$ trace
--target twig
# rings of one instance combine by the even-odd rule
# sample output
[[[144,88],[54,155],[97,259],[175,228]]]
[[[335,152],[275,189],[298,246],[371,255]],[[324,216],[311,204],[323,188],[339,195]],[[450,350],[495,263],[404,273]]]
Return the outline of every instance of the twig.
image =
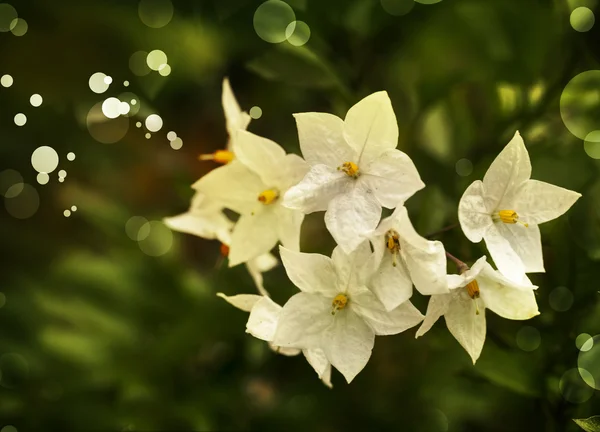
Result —
[[[460,274],[464,273],[465,271],[469,270],[469,266],[465,263],[446,251],[446,256],[455,263]]]

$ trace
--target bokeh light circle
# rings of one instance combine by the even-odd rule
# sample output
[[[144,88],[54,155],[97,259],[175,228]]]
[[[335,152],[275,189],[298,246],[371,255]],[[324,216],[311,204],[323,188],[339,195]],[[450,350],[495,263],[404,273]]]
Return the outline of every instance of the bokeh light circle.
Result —
[[[141,21],[147,26],[153,28],[161,28],[167,25],[172,20],[174,11],[173,5],[170,0],[141,0],[138,6],[138,14]]]
[[[64,210],[63,214],[65,218],[66,217],[67,218],[71,216],[71,211],[67,209],[68,210]]]
[[[6,74],[0,78],[0,85],[1,85],[6,88],[8,88],[12,86],[14,82],[13,76]]]
[[[171,131],[167,133],[167,139],[170,141],[176,140],[177,136],[176,132],[172,131]]]
[[[165,77],[171,74],[171,69],[170,65],[166,64],[164,64],[160,66],[159,67],[158,71],[161,76]]]
[[[415,2],[420,3],[425,5],[429,5],[438,3],[442,1],[443,0],[414,0]]]
[[[579,74],[570,81],[562,92],[560,100],[560,111],[563,122],[567,129],[575,136],[583,141],[592,132],[600,129],[600,70],[590,70]]]
[[[48,183],[50,178],[48,174],[46,173],[38,173],[37,177],[36,178],[37,182],[41,185],[44,185]]]
[[[384,10],[391,15],[396,16],[401,16],[406,14],[411,11],[414,6],[414,0],[381,0],[381,5]]]
[[[23,185],[23,178],[21,174],[17,171],[12,169],[8,169],[0,172],[0,196],[4,196],[10,198],[14,197],[7,194],[9,190],[16,196],[22,191]]]
[[[36,189],[32,186],[26,183],[13,185],[6,193],[5,196],[5,208],[10,215],[18,219],[25,219],[29,218],[35,214],[39,207],[39,195]]]
[[[101,94],[107,91],[110,85],[110,84],[106,83],[105,78],[107,77],[104,73],[100,72],[95,72],[90,78],[88,82],[89,87],[93,92],[97,94]]]
[[[131,71],[137,76],[143,76],[148,75],[151,71],[147,63],[148,53],[144,51],[137,51],[130,56],[129,62],[129,66]]]
[[[455,169],[458,175],[462,177],[464,177],[468,176],[472,173],[473,169],[473,165],[471,161],[469,159],[463,158],[459,160],[458,160],[455,165]]]
[[[59,161],[59,156],[57,152],[52,147],[46,146],[41,146],[36,149],[32,154],[31,159],[31,163],[33,167],[37,172],[50,173],[54,171],[58,167]]]
[[[249,111],[249,114],[251,118],[255,119],[259,119],[262,115],[262,113],[263,113],[261,108],[257,106],[253,106]]]
[[[102,103],[97,103],[89,110],[86,120],[88,131],[93,138],[102,143],[109,144],[115,143],[122,139],[126,134],[129,128],[129,120],[125,117],[119,116],[114,119],[108,119],[102,111]]]
[[[41,95],[37,94],[33,94],[30,98],[30,104],[34,107],[38,107],[42,105],[43,101],[43,99]]]
[[[578,7],[573,10],[570,16],[570,23],[573,29],[579,32],[586,32],[592,29],[594,25],[595,21],[595,17],[593,11],[586,7]]]
[[[114,97],[108,97],[102,104],[102,111],[105,116],[109,119],[114,119],[120,116],[120,107],[121,101]]]
[[[302,21],[294,21],[289,24],[286,28],[286,38],[291,45],[297,46],[301,46],[305,44],[309,41],[311,35],[311,31],[309,25]]]
[[[66,178],[67,174],[66,170],[60,170],[58,173],[59,177],[61,177]]]
[[[594,159],[600,159],[600,130],[596,130],[591,132],[585,137],[584,144],[584,150],[588,156]]]
[[[133,216],[126,222],[125,227],[125,231],[128,237],[132,240],[137,241],[145,239],[150,233],[150,228],[148,224],[148,220],[146,218],[139,216]],[[146,227],[144,233],[141,232],[142,227]]]
[[[7,425],[1,428],[3,429],[0,429],[0,432],[19,432],[17,428],[15,426],[11,425]]]
[[[125,115],[128,117],[132,117],[138,114],[142,105],[138,102],[139,98],[136,94],[129,92],[124,92],[119,95],[118,99],[123,103],[127,103],[129,106],[129,111]]]
[[[288,26],[296,20],[295,14],[293,10],[288,4],[283,1],[277,0],[268,0],[260,5],[256,10],[253,19],[254,28],[258,36],[265,41],[271,43],[279,43],[283,42],[287,39],[286,32]]]
[[[13,35],[18,36],[18,37],[23,36],[27,33],[28,29],[28,25],[27,21],[21,18],[17,18],[12,21],[10,26],[11,32]]]
[[[564,287],[557,287],[550,292],[549,297],[549,303],[552,309],[559,312],[563,312],[570,309],[573,303],[574,299],[572,292],[568,288]]]
[[[18,18],[18,14],[15,8],[9,4],[3,3],[0,6],[0,32],[7,32],[11,30],[11,26],[14,20]]]
[[[522,326],[517,333],[516,338],[516,342],[518,347],[524,351],[530,352],[536,350],[540,346],[541,340],[541,336],[539,331],[535,327],[529,326]]]
[[[597,335],[592,338],[587,340],[583,345],[578,356],[578,367],[588,372],[589,375],[582,374],[582,377],[589,386],[597,390],[600,390],[600,335]]]
[[[19,113],[15,115],[14,119],[14,123],[18,126],[23,126],[27,123],[27,119],[26,115],[22,113]]]
[[[154,50],[147,54],[146,62],[148,67],[153,70],[158,71],[162,65],[168,64],[168,60],[166,55],[163,51],[159,50]]]
[[[151,132],[158,132],[163,126],[163,121],[161,117],[159,115],[155,114],[151,114],[146,118],[145,123],[146,128]]]
[[[173,235],[171,230],[166,225],[159,221],[149,221],[140,230],[140,232],[145,229],[149,228],[149,235],[142,240],[137,241],[141,250],[147,255],[156,257],[161,256],[169,252],[173,243]]]
[[[70,151],[67,155],[67,160],[71,161],[75,160],[76,156],[75,153],[71,152]]]
[[[170,142],[170,145],[172,149],[177,150],[181,149],[183,145],[183,143],[182,139],[177,137],[178,138],[176,138]]]
[[[575,341],[576,347],[581,350],[584,351],[589,351],[593,346],[594,342],[592,336],[586,333],[583,333],[578,335]]]
[[[559,382],[559,390],[564,399],[572,403],[584,403],[592,397],[594,390],[583,380],[579,370],[576,367],[565,372],[562,376]]]

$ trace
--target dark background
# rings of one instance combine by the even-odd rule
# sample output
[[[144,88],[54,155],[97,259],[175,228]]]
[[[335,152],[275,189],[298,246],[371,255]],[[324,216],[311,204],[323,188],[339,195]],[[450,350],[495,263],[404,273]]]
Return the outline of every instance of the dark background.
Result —
[[[238,430],[579,431],[571,419],[600,414],[600,396],[578,376],[579,334],[600,335],[600,163],[599,144],[571,134],[562,119],[576,123],[586,134],[600,128],[600,78],[596,75],[563,93],[570,80],[582,72],[599,68],[598,22],[589,32],[575,32],[568,18],[575,7],[586,6],[597,12],[596,1],[446,0],[431,5],[402,0],[289,0],[297,19],[308,23],[312,38],[302,47],[264,42],[253,28],[253,15],[261,0],[173,1],[175,14],[169,24],[156,30],[140,21],[137,1],[14,1],[13,5],[29,27],[24,36],[0,32],[0,75],[11,74],[14,85],[0,88],[0,180],[5,193],[17,171],[39,194],[39,208],[33,196],[8,197],[0,209],[0,429],[4,432],[43,430]],[[468,184],[482,177],[490,163],[518,128],[524,137],[532,159],[534,177],[584,194],[567,214],[542,226],[546,273],[533,275],[541,315],[527,322],[503,320],[488,311],[488,338],[476,367],[440,321],[426,337],[414,340],[414,329],[392,337],[378,337],[371,361],[350,386],[334,371],[333,390],[327,389],[302,357],[287,358],[272,353],[266,344],[244,333],[247,316],[214,296],[219,290],[228,294],[256,292],[244,266],[229,269],[219,264],[219,243],[168,231],[155,222],[148,238],[131,241],[125,227],[137,234],[132,216],[154,221],[186,210],[193,191],[188,186],[216,165],[197,161],[197,155],[225,147],[226,135],[220,98],[222,77],[228,76],[243,109],[259,106],[264,114],[250,124],[250,130],[281,143],[288,151],[300,153],[292,112],[324,111],[343,116],[350,106],[373,91],[388,90],[401,128],[398,148],[411,155],[427,187],[406,203],[416,228],[423,236],[457,221],[457,202]],[[89,133],[85,120],[94,104],[127,91],[135,94],[141,107],[137,116],[115,120],[129,131],[116,144],[101,144]],[[47,185],[38,185],[30,154],[41,145],[55,148],[68,175],[62,184],[54,171]],[[320,213],[308,216],[302,230],[302,250],[329,254],[334,247]],[[166,78],[154,71],[139,77],[129,67],[133,52],[163,50],[173,71]],[[470,263],[485,253],[484,246],[470,244],[457,228],[439,236],[449,252]],[[264,276],[267,288],[281,305],[296,291],[280,266]],[[164,119],[164,127],[147,140],[135,123],[156,112]],[[600,336],[586,356],[589,372],[600,389]],[[93,94],[87,82],[95,71],[114,78],[106,94]],[[172,150],[165,134],[173,129],[184,142],[182,150]],[[45,100],[40,108],[29,106],[29,97],[38,92]],[[12,119],[19,112],[27,114],[27,125],[18,128]],[[415,295],[414,302],[424,313],[427,299]],[[68,218],[62,214],[74,204],[78,209]],[[33,206],[34,214],[24,219],[17,218]],[[68,151],[77,154],[74,162],[66,161]],[[401,17],[387,11],[410,11]]]

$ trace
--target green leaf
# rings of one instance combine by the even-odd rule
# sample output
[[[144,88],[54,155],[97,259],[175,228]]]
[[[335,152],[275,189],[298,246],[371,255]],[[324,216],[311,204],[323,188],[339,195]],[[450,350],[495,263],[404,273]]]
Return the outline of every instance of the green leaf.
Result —
[[[600,432],[600,415],[596,415],[586,419],[573,419],[573,421],[585,431],[588,432]]]

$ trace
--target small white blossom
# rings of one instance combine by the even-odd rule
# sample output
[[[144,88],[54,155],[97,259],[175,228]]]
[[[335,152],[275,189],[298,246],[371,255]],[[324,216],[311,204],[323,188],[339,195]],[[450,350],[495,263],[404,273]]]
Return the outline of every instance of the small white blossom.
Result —
[[[513,281],[492,268],[486,261],[485,255],[477,261],[471,268],[460,275],[448,275],[448,284],[451,292],[447,294],[433,295],[430,299],[427,310],[425,320],[417,332],[416,337],[424,335],[443,314],[448,329],[470,356],[474,364],[480,356],[486,336],[486,326],[485,309],[489,309],[503,318],[515,320],[527,320],[539,314],[534,294],[536,288],[526,277],[519,283]]]
[[[368,241],[364,241],[353,253],[346,255],[339,246],[334,250],[331,258],[321,255],[296,252],[280,247],[281,257],[289,278],[302,291],[293,296],[284,306],[279,316],[279,320],[273,341],[277,346],[306,349],[321,349],[329,363],[339,370],[349,383],[364,368],[371,356],[375,335],[390,335],[402,332],[418,324],[424,316],[408,301],[389,312],[370,290],[366,288],[365,283],[369,276],[368,263],[371,253]]]
[[[448,289],[446,277],[446,257],[444,247],[440,241],[430,241],[420,236],[414,229],[404,206],[399,206],[391,216],[381,221],[376,230],[368,237],[374,247],[373,262],[373,267],[375,271],[369,282],[368,286],[385,306],[388,311],[407,301],[412,295],[412,289],[413,283],[421,294],[427,295],[447,293]]]
[[[271,250],[279,241],[288,248],[299,249],[299,241],[300,229],[304,216],[301,212],[281,206],[281,198],[291,185],[296,184],[306,173],[309,167],[298,155],[288,154],[276,143],[248,132],[239,130],[234,141],[235,160],[210,172],[194,184],[194,188],[225,207],[239,213],[240,217],[233,230],[230,244],[229,265],[233,266],[247,261]]]
[[[251,313],[247,324],[246,332],[259,339],[267,341],[272,350],[282,355],[291,356],[298,355],[301,351],[309,363],[313,367],[324,384],[330,388],[332,387],[331,380],[331,365],[327,360],[324,353],[318,349],[307,349],[303,350],[278,346],[272,343],[273,337],[275,333],[282,307],[273,301],[267,296],[263,296],[247,294],[243,294],[232,296],[227,296],[221,293],[216,294],[237,308]]]
[[[518,131],[511,141],[495,159],[485,175],[483,181],[476,181],[469,186],[460,200],[458,215],[463,232],[470,241],[477,243],[484,239],[491,256],[499,270],[507,276],[515,280],[520,280],[523,274],[529,272],[544,272],[540,233],[538,225],[558,217],[567,211],[581,195],[575,192],[543,182],[531,179],[531,165],[528,152]]]
[[[285,194],[284,203],[287,207],[299,210],[306,214],[326,210],[325,218],[326,226],[336,241],[347,254],[353,251],[363,240],[364,235],[376,228],[381,216],[382,207],[395,208],[424,186],[412,161],[406,154],[396,149],[398,138],[398,126],[390,100],[386,92],[379,92],[366,97],[351,108],[343,120],[333,115],[324,113],[307,113],[295,114],[302,154],[312,168],[305,178]]]

